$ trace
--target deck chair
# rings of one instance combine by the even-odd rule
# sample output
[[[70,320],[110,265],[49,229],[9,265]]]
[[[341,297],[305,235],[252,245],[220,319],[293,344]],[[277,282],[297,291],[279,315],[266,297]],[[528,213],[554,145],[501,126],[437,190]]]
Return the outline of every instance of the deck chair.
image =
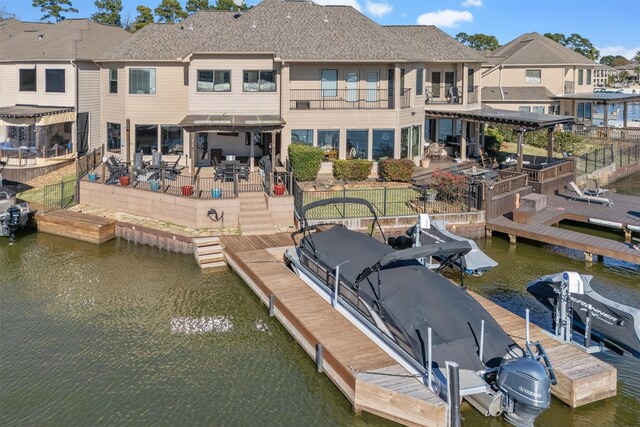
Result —
[[[498,163],[495,157],[491,157],[487,156],[484,152],[485,151],[481,149],[479,150],[480,156],[480,162],[483,168],[495,169],[499,167]]]
[[[458,103],[460,99],[459,91],[457,87],[455,86],[451,86],[448,91],[447,96],[447,102],[450,103]]]
[[[239,168],[238,175],[239,179],[243,179],[247,181],[249,180],[250,169],[248,164],[245,163],[241,163]]]
[[[571,181],[570,185],[575,193],[576,194],[569,199],[572,200],[581,200],[586,201],[590,204],[592,202],[600,203],[606,205],[610,207],[613,206],[613,201],[608,198],[597,196],[593,196],[585,193],[577,186],[575,182]]]
[[[126,163],[122,162],[114,156],[110,156],[105,163],[105,167],[106,166],[110,174],[109,178],[106,181],[107,184],[117,184],[120,177],[124,176],[128,176],[129,172],[128,168]]]
[[[427,157],[432,159],[435,158],[441,159],[442,147],[436,142],[432,142],[427,146],[426,153],[425,153]]]

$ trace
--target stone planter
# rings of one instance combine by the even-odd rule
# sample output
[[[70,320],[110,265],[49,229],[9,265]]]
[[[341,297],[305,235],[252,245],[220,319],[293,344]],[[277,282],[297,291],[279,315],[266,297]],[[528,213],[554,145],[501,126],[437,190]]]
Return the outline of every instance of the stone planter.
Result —
[[[427,159],[421,159],[420,162],[420,166],[424,168],[428,168],[430,164],[430,159],[426,158]]]

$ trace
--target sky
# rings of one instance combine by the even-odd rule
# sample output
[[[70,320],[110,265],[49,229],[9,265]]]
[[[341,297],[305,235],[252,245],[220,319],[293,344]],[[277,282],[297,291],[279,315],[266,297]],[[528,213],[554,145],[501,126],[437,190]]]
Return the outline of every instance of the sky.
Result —
[[[621,55],[631,59],[640,48],[640,0],[313,0],[320,4],[342,4],[351,5],[381,25],[405,25],[424,24],[435,25],[454,37],[459,32],[470,34],[480,33],[495,36],[502,45],[521,35],[528,32],[573,34],[577,33],[590,40],[600,51],[602,55]],[[28,21],[39,21],[42,15],[39,9],[33,8],[31,0],[0,0],[0,4],[7,12],[14,13],[20,19]],[[123,18],[135,19],[137,5],[143,4],[154,9],[162,0],[123,0]],[[67,17],[88,17],[96,11],[95,0],[72,0],[73,6],[80,10],[78,14],[68,14]],[[250,5],[256,5],[260,0],[245,0]],[[187,0],[179,0],[184,5]]]

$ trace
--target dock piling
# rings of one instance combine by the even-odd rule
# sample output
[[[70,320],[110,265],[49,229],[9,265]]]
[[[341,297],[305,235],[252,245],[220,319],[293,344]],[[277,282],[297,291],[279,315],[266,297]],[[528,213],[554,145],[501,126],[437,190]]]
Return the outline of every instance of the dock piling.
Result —
[[[317,343],[316,346],[316,369],[318,373],[322,373],[324,372],[323,361],[323,346],[321,343]]]
[[[275,295],[271,294],[269,296],[269,315],[270,317],[274,317],[275,313]]]
[[[447,373],[448,400],[449,412],[449,427],[461,427],[460,400],[459,366],[456,362],[446,361]]]

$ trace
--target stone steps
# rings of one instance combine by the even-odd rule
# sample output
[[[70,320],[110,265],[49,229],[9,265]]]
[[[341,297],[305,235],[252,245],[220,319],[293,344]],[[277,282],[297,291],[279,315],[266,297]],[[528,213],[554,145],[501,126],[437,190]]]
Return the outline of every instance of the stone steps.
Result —
[[[254,193],[240,193],[240,207],[239,224],[242,235],[254,235],[275,234],[275,229],[271,220],[271,217],[266,204],[264,193],[258,192]]]

